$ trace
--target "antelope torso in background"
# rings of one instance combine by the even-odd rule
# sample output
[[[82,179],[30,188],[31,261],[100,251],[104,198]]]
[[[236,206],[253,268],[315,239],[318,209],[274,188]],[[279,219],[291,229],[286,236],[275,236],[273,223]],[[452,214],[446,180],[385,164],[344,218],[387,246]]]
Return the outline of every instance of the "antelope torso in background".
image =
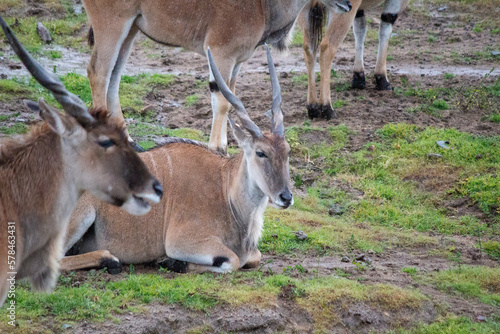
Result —
[[[310,0],[166,0],[133,0],[129,1],[115,0],[82,0],[92,28],[90,36],[95,43],[90,62],[87,68],[94,106],[108,109],[117,125],[125,125],[118,96],[121,71],[130,53],[135,36],[140,31],[157,42],[170,46],[177,46],[205,55],[209,46],[224,81],[234,93],[237,75],[243,62],[252,56],[256,47],[265,43],[271,43],[280,47],[284,47],[287,36],[291,31],[298,14]],[[212,95],[213,118],[209,146],[225,152],[227,144],[227,116],[230,106],[219,90],[210,72],[210,88]],[[336,12],[350,11],[350,0],[320,0],[324,5]]]

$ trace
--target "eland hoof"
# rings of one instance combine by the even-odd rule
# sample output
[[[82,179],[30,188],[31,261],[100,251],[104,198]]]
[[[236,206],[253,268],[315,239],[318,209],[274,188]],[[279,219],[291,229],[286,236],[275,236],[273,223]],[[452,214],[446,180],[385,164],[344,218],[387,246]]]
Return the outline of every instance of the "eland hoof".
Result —
[[[321,106],[317,104],[308,104],[307,106],[307,110],[308,116],[310,119],[319,118],[321,117]]]
[[[102,268],[107,268],[107,272],[110,274],[115,275],[121,273],[122,269],[122,264],[119,262],[113,259],[106,258],[101,261],[100,266]]]
[[[165,268],[171,271],[178,273],[187,273],[188,269],[189,263],[185,261],[176,260],[176,259],[169,258],[157,264],[162,268]]]
[[[353,75],[352,84],[352,88],[357,89],[365,89],[366,87],[366,83],[365,76],[364,72],[354,72]]]
[[[381,75],[375,75],[376,85],[376,89],[379,90],[392,90],[392,86],[390,84],[387,80],[385,76]]]
[[[337,118],[337,115],[335,111],[331,106],[332,105],[323,105],[321,109],[321,118],[327,120],[329,120],[333,118]]]

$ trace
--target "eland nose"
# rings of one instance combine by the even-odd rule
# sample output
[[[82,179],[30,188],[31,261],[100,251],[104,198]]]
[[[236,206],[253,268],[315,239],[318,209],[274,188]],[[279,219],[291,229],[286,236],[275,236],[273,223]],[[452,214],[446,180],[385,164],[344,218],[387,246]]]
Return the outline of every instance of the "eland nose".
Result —
[[[293,196],[291,192],[287,189],[286,190],[282,192],[279,196],[281,201],[282,201],[284,205],[288,207],[290,205],[293,198]]]
[[[157,195],[161,198],[163,195],[163,190],[162,186],[159,181],[155,180],[154,184],[153,182],[153,187]]]

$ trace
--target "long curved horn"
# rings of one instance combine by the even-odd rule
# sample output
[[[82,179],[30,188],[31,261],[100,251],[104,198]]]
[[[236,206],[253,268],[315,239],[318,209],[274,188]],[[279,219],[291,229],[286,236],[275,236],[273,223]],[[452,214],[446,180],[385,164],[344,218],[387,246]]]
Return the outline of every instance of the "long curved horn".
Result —
[[[72,116],[76,118],[79,123],[83,125],[87,125],[96,121],[90,114],[84,102],[77,96],[66,90],[66,89],[57,76],[47,71],[37,63],[25,49],[15,36],[1,15],[0,16],[0,24],[3,29],[8,40],[13,49],[28,70],[32,75],[41,85],[50,90],[57,101],[62,105],[64,110]]]
[[[241,100],[234,95],[229,88],[222,77],[216,65],[211,52],[209,47],[207,53],[211,71],[221,92],[226,99],[235,109],[236,113],[242,124],[242,126],[252,134],[252,136],[258,137],[262,137],[261,131],[255,123],[251,120],[242,103]]]
[[[269,49],[267,44],[265,44],[266,51],[271,83],[272,83],[272,95],[273,97],[271,113],[271,132],[278,134],[283,137],[284,135],[283,114],[281,108],[282,99],[281,95],[281,91],[277,75],[272,57]]]

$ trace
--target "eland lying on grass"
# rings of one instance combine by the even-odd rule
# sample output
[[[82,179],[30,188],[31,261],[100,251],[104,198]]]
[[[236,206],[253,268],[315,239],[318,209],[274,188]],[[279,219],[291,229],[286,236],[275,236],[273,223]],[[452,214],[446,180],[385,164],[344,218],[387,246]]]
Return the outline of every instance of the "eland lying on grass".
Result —
[[[31,129],[30,133],[21,137],[5,140],[0,147],[0,307],[4,302],[15,279],[29,278],[35,290],[50,291],[55,284],[59,266],[58,261],[63,255],[64,236],[71,214],[83,192],[87,190],[100,199],[134,214],[146,214],[152,206],[146,201],[159,202],[162,195],[161,185],[151,174],[129,144],[123,129],[110,122],[106,112],[97,110],[89,112],[84,102],[66,89],[56,76],[44,70],[26,51],[0,16],[0,23],[9,41],[16,53],[36,80],[50,90],[66,112],[65,116],[41,99],[37,102],[26,101],[27,107],[39,111],[44,123]]]
[[[121,71],[126,62],[131,50],[135,36],[140,31],[155,41],[170,46],[176,46],[205,55],[209,45],[224,82],[228,84],[234,94],[236,78],[242,64],[252,56],[257,46],[267,43],[284,48],[289,34],[299,13],[303,8],[308,11],[310,0],[193,0],[189,1],[177,0],[158,1],[154,0],[82,0],[91,26],[89,41],[95,42],[90,62],[87,68],[94,106],[108,109],[115,123],[122,126],[124,122],[119,100],[119,87]],[[210,72],[210,87],[212,99],[213,116],[209,147],[225,152],[227,144],[227,114],[231,105],[224,99]],[[332,12],[341,13],[350,11],[351,5],[349,0],[321,0]]]
[[[367,29],[366,20],[364,11],[379,5],[384,1],[380,0],[352,0],[352,11],[341,15],[327,8],[319,1],[313,0],[309,8],[305,8],[299,15],[298,22],[303,30],[303,46],[306,64],[308,71],[308,89],[307,102],[308,116],[313,119],[318,117],[329,119],[336,116],[331,104],[330,73],[332,62],[339,47],[354,21],[353,31],[354,30],[356,54],[354,65],[354,73],[352,83],[353,88],[361,89],[366,88],[363,58],[364,42]],[[387,79],[387,72],[386,65],[388,44],[390,39],[393,25],[397,19],[400,12],[404,11],[410,0],[386,0],[383,7],[379,31],[379,40],[378,53],[375,71],[376,89],[381,90],[391,90],[392,88]],[[318,99],[315,82],[316,78],[315,67],[317,47],[320,46],[319,62],[320,66],[320,93]],[[325,20],[326,11],[328,11],[328,22],[325,31],[325,38],[322,38],[323,24]]]
[[[81,254],[62,258],[62,268],[69,270],[101,266],[105,261],[112,273],[120,270],[120,263],[141,263],[153,261],[166,255],[170,258],[166,267],[177,272],[198,271],[228,272],[243,267],[256,267],[262,255],[257,248],[263,225],[263,214],[268,202],[279,208],[286,208],[293,204],[293,197],[289,187],[289,155],[290,148],[285,139],[280,87],[271,56],[268,49],[268,61],[273,93],[273,103],[270,111],[272,132],[262,132],[249,117],[241,101],[231,92],[217,68],[209,49],[208,57],[215,81],[226,98],[235,108],[241,127],[229,119],[233,134],[243,152],[233,157],[228,157],[210,149],[202,143],[184,139],[172,138],[164,146],[139,154],[144,162],[169,190],[164,199],[146,215],[136,218],[109,205],[100,202],[88,195],[81,199],[71,219],[65,249],[70,250],[70,254]]]

